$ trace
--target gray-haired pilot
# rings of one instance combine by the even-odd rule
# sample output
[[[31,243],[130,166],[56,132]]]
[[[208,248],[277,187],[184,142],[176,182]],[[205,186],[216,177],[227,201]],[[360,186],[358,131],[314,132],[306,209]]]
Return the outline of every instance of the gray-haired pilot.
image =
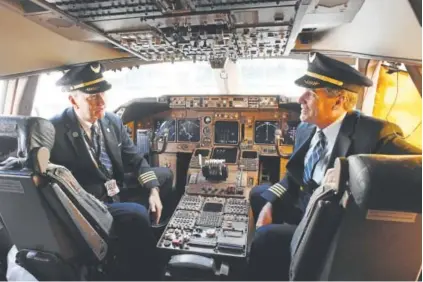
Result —
[[[106,98],[104,93],[112,87],[103,77],[104,67],[98,63],[91,63],[85,65],[72,68],[57,82],[69,95],[69,100],[72,106],[51,120],[56,129],[55,143],[51,153],[51,162],[67,167],[85,190],[106,203],[114,219],[114,224],[117,235],[121,257],[128,270],[128,278],[135,280],[152,280],[157,278],[158,270],[154,261],[157,261],[153,232],[150,227],[150,215],[146,208],[142,205],[135,203],[120,202],[119,193],[123,183],[125,169],[130,169],[137,175],[140,192],[148,198],[149,209],[154,218],[155,223],[159,223],[163,208],[162,201],[165,194],[169,195],[172,188],[173,174],[167,167],[152,168],[139,152],[129,136],[120,118],[116,115],[105,111]],[[148,264],[150,267],[141,267]]]

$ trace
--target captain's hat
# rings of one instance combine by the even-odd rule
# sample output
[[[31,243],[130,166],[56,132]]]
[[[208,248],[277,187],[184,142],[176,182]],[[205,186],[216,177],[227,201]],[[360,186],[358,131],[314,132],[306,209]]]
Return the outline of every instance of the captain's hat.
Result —
[[[347,64],[328,57],[320,53],[311,53],[309,56],[308,68],[306,74],[295,81],[296,84],[303,87],[311,89],[322,88],[344,89],[352,92],[359,93],[360,88],[372,86],[372,81],[354,68]]]
[[[64,76],[57,81],[55,85],[63,86],[63,91],[72,91],[79,90],[85,93],[90,94],[95,94],[101,92],[105,92],[111,88],[111,84],[106,81],[103,76],[103,73],[105,69],[103,65],[97,62],[94,62],[80,66],[74,67],[64,74]]]

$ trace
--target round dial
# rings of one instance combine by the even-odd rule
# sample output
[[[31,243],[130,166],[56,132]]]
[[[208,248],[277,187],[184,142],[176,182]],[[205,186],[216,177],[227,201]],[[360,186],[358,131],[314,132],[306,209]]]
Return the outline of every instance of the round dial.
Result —
[[[210,124],[211,122],[212,121],[210,116],[206,116],[205,118],[204,116],[204,123],[206,124]]]
[[[205,138],[203,138],[203,146],[211,146],[211,139],[207,137]]]

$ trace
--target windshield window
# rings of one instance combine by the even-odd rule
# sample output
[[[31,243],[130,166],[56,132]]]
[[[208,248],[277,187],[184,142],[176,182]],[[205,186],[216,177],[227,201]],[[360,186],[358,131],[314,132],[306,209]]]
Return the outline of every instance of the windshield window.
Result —
[[[240,60],[228,66],[222,75],[222,70],[212,69],[206,61],[165,63],[146,65],[131,69],[125,68],[121,70],[104,72],[104,76],[113,86],[111,90],[107,92],[107,109],[113,111],[121,105],[135,98],[154,97],[165,95],[220,95],[229,94],[262,95],[281,95],[289,97],[298,97],[301,93],[301,89],[294,84],[294,80],[302,75],[307,67],[307,61],[288,59],[256,59],[252,60]],[[49,118],[58,113],[70,105],[67,96],[61,89],[54,84],[63,75],[61,71],[41,75],[36,93],[33,110],[33,115]]]

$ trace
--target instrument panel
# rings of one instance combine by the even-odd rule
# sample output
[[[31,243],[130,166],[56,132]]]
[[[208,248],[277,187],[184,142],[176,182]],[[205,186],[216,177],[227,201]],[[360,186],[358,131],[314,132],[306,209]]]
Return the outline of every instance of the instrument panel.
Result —
[[[279,107],[279,105],[288,102],[285,100],[281,100],[276,96],[171,96],[166,99],[170,109],[153,115],[141,120],[135,121],[134,130],[141,129],[150,129],[161,135],[166,128],[168,132],[168,145],[165,153],[191,153],[198,148],[211,149],[216,146],[236,146],[242,150],[248,150],[257,151],[260,156],[277,156],[275,148],[275,133],[279,128],[282,132],[281,148],[284,153],[290,153],[295,139],[295,131],[299,121],[299,114]]]
[[[209,96],[190,97],[180,96],[170,97],[169,104],[170,108],[190,108],[195,109],[216,108],[225,109],[229,108],[238,109],[260,109],[277,109],[279,104],[277,96]]]

